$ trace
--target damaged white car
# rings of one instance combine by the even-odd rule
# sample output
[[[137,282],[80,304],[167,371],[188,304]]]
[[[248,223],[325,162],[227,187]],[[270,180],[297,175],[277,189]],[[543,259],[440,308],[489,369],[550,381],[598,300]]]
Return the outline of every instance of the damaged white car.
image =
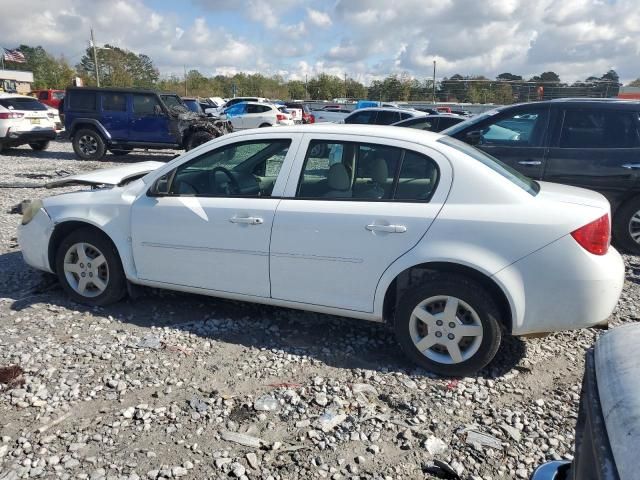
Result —
[[[25,261],[36,268],[56,274],[72,299],[91,305],[105,305],[123,299],[131,283],[391,323],[403,349],[417,364],[443,375],[468,375],[487,365],[495,355],[503,334],[524,335],[605,324],[622,291],[624,268],[620,255],[610,245],[610,209],[606,198],[592,191],[529,180],[484,153],[448,137],[414,129],[328,124],[313,128],[295,127],[268,128],[226,135],[204,144],[166,164],[149,162],[68,177],[49,186],[80,184],[93,188],[31,202],[19,229],[19,241]]]

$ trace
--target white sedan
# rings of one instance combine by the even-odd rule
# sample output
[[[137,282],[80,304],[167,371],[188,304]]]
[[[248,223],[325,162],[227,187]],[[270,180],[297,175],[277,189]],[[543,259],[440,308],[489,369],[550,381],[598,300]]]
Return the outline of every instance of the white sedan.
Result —
[[[279,107],[273,104],[257,102],[242,102],[225,109],[221,119],[228,120],[232,123],[234,130],[239,130],[275,126],[293,126],[294,122],[290,113],[287,112],[285,107]]]
[[[122,299],[131,283],[391,323],[402,349],[419,365],[443,375],[468,375],[487,365],[495,355],[503,334],[525,335],[605,324],[622,292],[624,269],[621,257],[610,245],[610,206],[602,195],[587,190],[530,180],[478,150],[441,134],[393,127],[324,124],[310,127],[282,127],[223,135],[166,163],[148,162],[68,177],[49,185],[92,184],[94,188],[33,201],[24,214],[18,237],[25,261],[33,267],[56,274],[71,299],[91,305],[106,305]]]

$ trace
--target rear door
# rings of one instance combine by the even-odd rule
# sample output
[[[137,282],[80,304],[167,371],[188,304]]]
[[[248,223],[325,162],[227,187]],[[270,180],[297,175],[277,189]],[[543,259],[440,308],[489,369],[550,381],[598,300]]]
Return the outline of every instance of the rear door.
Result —
[[[272,125],[276,124],[275,113],[270,106],[266,105],[250,104],[252,103],[246,105],[246,112],[242,118],[243,128],[257,128],[265,124]]]
[[[307,134],[302,142],[288,181],[284,197],[278,206],[272,232],[270,256],[272,298],[372,313],[376,286],[383,273],[396,259],[415,246],[425,233],[442,207],[451,183],[451,171],[448,163],[438,152],[410,143],[387,139],[370,140],[356,136]]]
[[[629,190],[639,188],[640,162],[640,144],[639,111],[602,105],[594,107],[576,107],[568,106],[560,112],[558,129],[549,152],[544,180],[578,186],[598,191],[606,196],[614,205],[628,194]]]
[[[176,143],[177,139],[170,132],[170,119],[168,114],[160,103],[156,95],[143,93],[132,93],[132,111],[130,119],[130,141],[134,142],[155,143]]]
[[[125,141],[129,139],[129,114],[127,110],[128,98],[130,95],[120,92],[102,92],[100,96],[101,100],[102,113],[101,122],[110,134],[113,141]]]
[[[455,137],[466,142],[465,136],[471,131],[475,131],[480,137],[479,143],[475,146],[486,152],[527,176],[536,179],[542,179],[545,165],[548,137],[547,133],[551,113],[548,105],[537,105],[533,104],[509,109],[491,117],[460,132]]]
[[[375,120],[375,124],[380,125],[390,125],[397,122],[401,120],[400,112],[396,111],[386,110],[379,111]]]

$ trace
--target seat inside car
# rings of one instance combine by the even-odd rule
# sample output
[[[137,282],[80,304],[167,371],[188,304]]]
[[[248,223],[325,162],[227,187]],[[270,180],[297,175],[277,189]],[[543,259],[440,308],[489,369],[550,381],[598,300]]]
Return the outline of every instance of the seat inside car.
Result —
[[[348,198],[352,197],[351,184],[351,179],[346,167],[341,163],[336,163],[331,165],[328,171],[327,178],[328,190],[323,196],[327,198]]]
[[[354,196],[362,198],[377,199],[381,199],[385,197],[387,181],[388,181],[388,165],[386,160],[381,157],[377,157],[369,163],[368,169],[371,181],[354,192]]]

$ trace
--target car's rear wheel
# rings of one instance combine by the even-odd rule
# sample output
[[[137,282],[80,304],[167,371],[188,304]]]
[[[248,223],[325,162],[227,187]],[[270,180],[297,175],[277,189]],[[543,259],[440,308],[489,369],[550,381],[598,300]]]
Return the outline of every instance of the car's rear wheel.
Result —
[[[99,133],[91,129],[81,129],[75,133],[72,144],[75,154],[83,160],[100,160],[105,156],[106,148],[104,141]]]
[[[60,282],[67,293],[75,302],[91,305],[107,305],[118,301],[123,298],[126,292],[126,281],[119,256],[114,246],[106,236],[92,229],[82,228],[71,233],[59,245],[56,256],[56,271]]]
[[[49,141],[41,141],[39,142],[29,143],[29,146],[35,151],[43,151],[47,149],[49,145]]]
[[[428,370],[441,375],[452,376],[466,376],[475,373],[487,365],[494,357],[499,347],[502,336],[499,311],[492,297],[479,285],[459,275],[449,274],[442,274],[408,290],[400,300],[395,319],[395,331],[396,337],[406,355],[416,363]]]
[[[195,131],[189,138],[187,142],[186,149],[188,151],[201,145],[211,140],[216,137],[214,135],[208,132],[204,131]]]
[[[629,252],[636,254],[640,254],[640,198],[636,198],[619,207],[614,216],[613,225],[613,234],[617,244]]]

